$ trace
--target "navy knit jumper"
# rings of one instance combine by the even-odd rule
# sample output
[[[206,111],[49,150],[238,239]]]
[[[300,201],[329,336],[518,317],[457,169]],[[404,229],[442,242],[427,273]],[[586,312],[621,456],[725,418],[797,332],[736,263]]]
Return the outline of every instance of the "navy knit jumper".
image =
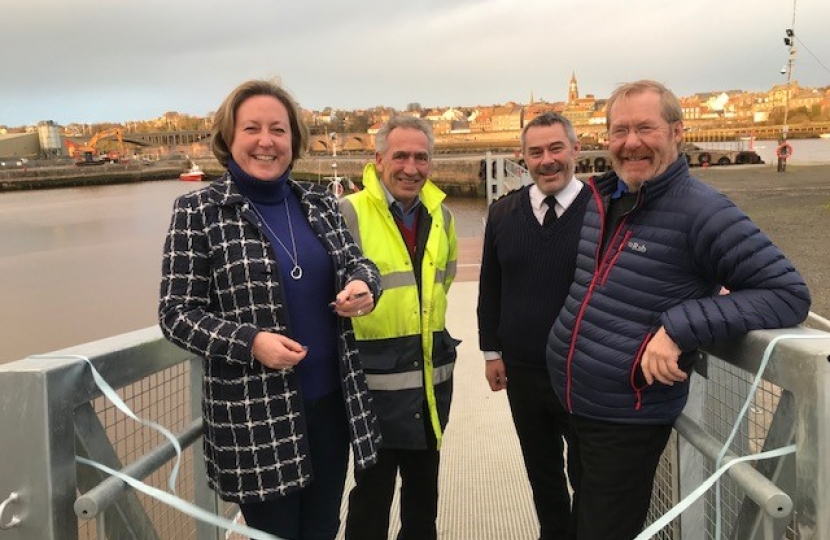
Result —
[[[576,199],[559,218],[546,226],[540,224],[534,214],[531,206],[528,187],[512,192],[494,203],[489,210],[483,253],[478,311],[480,349],[484,351],[501,351],[503,361],[510,366],[536,367],[546,370],[545,349],[548,333],[566,298],[575,270],[576,255],[585,208],[590,198],[590,189],[584,185]],[[510,276],[506,281],[501,276]]]
[[[310,226],[298,199],[286,183],[290,169],[281,177],[272,181],[257,180],[244,172],[232,159],[228,165],[232,178],[242,194],[253,204],[257,211],[270,227],[263,227],[262,231],[269,239],[280,270],[281,283],[285,296],[291,333],[290,337],[308,348],[307,356],[294,368],[300,375],[304,400],[317,399],[339,388],[339,372],[337,357],[337,325],[336,316],[328,306],[335,296],[333,263],[323,245]],[[287,250],[293,251],[295,243],[303,272],[303,278],[297,281],[290,277],[293,262]],[[289,216],[294,234],[293,242],[288,224]],[[284,249],[279,243],[274,233],[279,233]],[[289,211],[286,215],[286,204]]]

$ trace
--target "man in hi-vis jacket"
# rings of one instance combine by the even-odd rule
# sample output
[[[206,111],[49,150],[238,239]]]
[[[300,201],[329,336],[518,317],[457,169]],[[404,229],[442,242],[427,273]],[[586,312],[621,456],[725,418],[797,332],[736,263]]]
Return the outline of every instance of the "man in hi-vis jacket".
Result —
[[[397,540],[436,540],[439,452],[444,428],[447,424],[452,394],[452,377],[458,343],[445,329],[447,292],[456,274],[457,243],[453,216],[443,203],[445,194],[428,179],[433,143],[432,127],[421,119],[401,115],[388,121],[376,135],[376,160],[364,167],[363,190],[344,199],[340,204],[348,226],[364,254],[379,267],[385,296],[371,314],[353,319],[355,335],[384,440],[376,465],[355,474],[356,486],[350,493],[346,532],[347,540],[387,540],[389,524],[389,514],[398,472],[401,477],[401,529]]]

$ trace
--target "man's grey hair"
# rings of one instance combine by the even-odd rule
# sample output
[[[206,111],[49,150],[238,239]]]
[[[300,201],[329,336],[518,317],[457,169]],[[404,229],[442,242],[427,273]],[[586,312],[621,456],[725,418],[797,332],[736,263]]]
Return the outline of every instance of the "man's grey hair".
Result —
[[[557,113],[551,112],[543,112],[534,118],[525,125],[521,134],[521,141],[522,149],[525,149],[526,139],[526,132],[530,129],[536,127],[548,127],[561,124],[571,145],[576,145],[578,141],[575,130],[571,122],[565,117]]]
[[[683,118],[683,113],[681,104],[675,94],[664,85],[656,81],[645,79],[629,83],[625,83],[616,88],[606,103],[606,123],[610,129],[611,121],[610,114],[612,107],[618,99],[640,94],[651,91],[658,94],[660,98],[661,114],[663,118],[667,123],[682,122]]]
[[[427,136],[428,142],[428,150],[431,157],[433,153],[434,141],[433,131],[429,122],[420,118],[407,115],[400,115],[392,118],[383,125],[375,136],[375,143],[376,151],[380,154],[384,154],[388,148],[388,136],[392,130],[397,128],[416,129],[422,132]]]

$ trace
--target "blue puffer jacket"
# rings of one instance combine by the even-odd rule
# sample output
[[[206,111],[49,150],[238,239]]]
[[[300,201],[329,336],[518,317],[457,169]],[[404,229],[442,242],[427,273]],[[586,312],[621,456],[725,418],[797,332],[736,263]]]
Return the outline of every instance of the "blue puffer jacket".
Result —
[[[604,230],[609,199],[616,187],[618,178],[613,172],[589,183],[594,195],[587,209],[579,246],[575,276],[569,296],[551,330],[547,346],[547,360],[555,391],[564,405],[574,414],[611,422],[637,424],[671,424],[685,406],[689,382],[646,386],[638,361],[651,337],[662,325],[682,351],[681,368],[690,373],[697,349],[717,341],[738,337],[753,329],[790,327],[805,320],[810,306],[810,295],[804,280],[785,256],[755,224],[725,196],[690,175],[686,161],[682,156],[663,175],[642,184],[635,208],[620,220],[615,231]],[[603,236],[612,235],[601,261],[597,258]],[[722,284],[732,292],[726,295],[716,294]]]

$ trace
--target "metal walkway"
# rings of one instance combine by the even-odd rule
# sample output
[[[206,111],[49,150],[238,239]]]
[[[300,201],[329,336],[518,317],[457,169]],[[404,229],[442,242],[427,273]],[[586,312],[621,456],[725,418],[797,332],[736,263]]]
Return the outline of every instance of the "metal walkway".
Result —
[[[539,531],[530,488],[526,475],[505,392],[492,393],[484,377],[484,361],[478,345],[476,310],[482,237],[472,238],[459,238],[459,266],[457,278],[449,292],[447,327],[453,336],[462,340],[454,373],[454,393],[450,418],[441,453],[439,496],[438,536],[440,540],[537,540]],[[397,490],[391,508],[389,538],[394,540],[400,527],[399,494]],[[348,495],[354,484],[352,474],[349,470],[341,510],[341,529],[336,540],[343,540]],[[234,534],[231,540],[243,540]]]

